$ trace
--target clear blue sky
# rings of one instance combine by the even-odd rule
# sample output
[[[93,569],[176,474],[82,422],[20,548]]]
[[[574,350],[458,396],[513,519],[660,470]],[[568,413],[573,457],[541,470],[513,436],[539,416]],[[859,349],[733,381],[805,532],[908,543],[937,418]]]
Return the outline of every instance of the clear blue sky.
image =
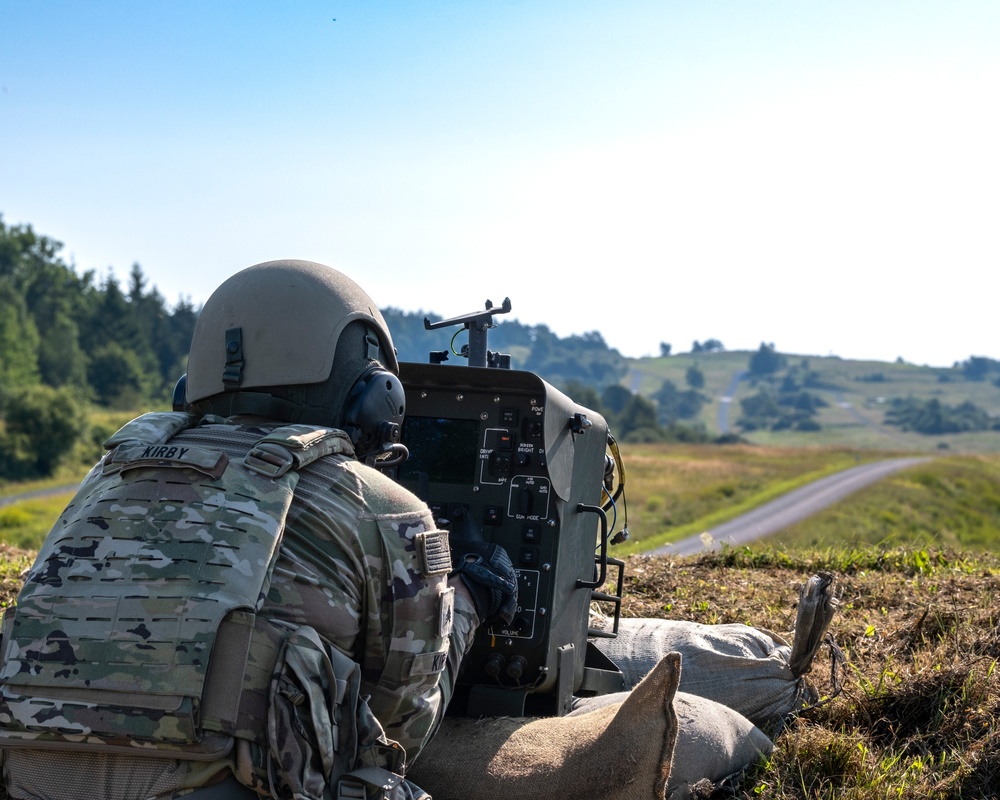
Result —
[[[694,340],[719,339],[732,351],[771,342],[784,352],[948,366],[973,354],[1000,358],[996,321],[1000,279],[1000,3],[995,0],[785,2],[753,0],[366,2],[0,0],[0,215],[64,242],[66,260],[124,281],[136,261],[170,304],[183,297],[200,304],[228,274],[272,258],[305,258],[336,266],[359,281],[380,305],[453,316],[511,297],[514,317],[565,335],[596,330],[627,356],[655,355],[664,341],[685,352]]]

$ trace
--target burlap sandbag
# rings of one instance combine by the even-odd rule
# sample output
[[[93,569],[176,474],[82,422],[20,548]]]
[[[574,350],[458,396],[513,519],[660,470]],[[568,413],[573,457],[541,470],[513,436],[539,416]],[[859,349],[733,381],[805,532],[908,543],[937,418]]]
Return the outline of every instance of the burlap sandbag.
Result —
[[[722,704],[706,698],[677,691],[674,705],[678,720],[678,736],[675,745],[673,767],[668,786],[668,800],[683,800],[689,796],[693,787],[706,780],[719,785],[727,779],[739,775],[756,762],[761,755],[770,755],[773,751],[773,741],[744,716]]]
[[[768,736],[744,716],[719,702],[677,690],[674,699],[674,709],[677,719],[677,732],[667,793],[668,800],[683,800],[691,795],[694,787],[704,788],[706,781],[715,787],[742,773],[762,755],[771,755],[774,745]],[[569,716],[593,713],[594,709],[620,704],[629,694],[625,692],[578,700],[576,706]]]
[[[741,624],[709,625],[686,621],[645,618],[620,620],[617,639],[593,638],[592,643],[623,671],[626,689],[636,685],[666,652],[681,653],[684,666],[679,691],[715,700],[735,710],[757,725],[766,727],[815,703],[819,696],[803,676],[809,672],[839,604],[839,598],[833,590],[834,575],[824,571],[810,577],[800,588],[793,644],[770,632]],[[594,628],[610,627],[610,620],[595,615],[590,622]]]
[[[665,652],[678,652],[682,655],[683,669],[679,691],[714,700],[735,710],[757,725],[766,725],[799,709],[809,699],[808,688],[803,679],[794,675],[788,665],[792,647],[774,634],[742,624],[709,625],[685,621],[644,618],[621,620],[617,639],[593,639],[593,644],[613,661],[624,673],[626,689],[635,686]]]
[[[623,702],[578,715],[538,719],[501,717],[478,720],[447,718],[407,776],[437,800],[495,800],[501,797],[546,800],[665,800],[678,724],[672,705],[680,677],[680,655],[667,653]]]

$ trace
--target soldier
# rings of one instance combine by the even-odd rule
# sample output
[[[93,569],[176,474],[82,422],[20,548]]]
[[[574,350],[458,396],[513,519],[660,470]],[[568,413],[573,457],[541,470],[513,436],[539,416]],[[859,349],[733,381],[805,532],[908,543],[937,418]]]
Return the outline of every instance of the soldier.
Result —
[[[43,545],[14,608],[4,616],[0,694],[0,753],[7,790],[12,798],[273,798],[427,798],[405,779],[405,769],[432,737],[450,698],[459,667],[479,624],[500,618],[510,621],[517,601],[514,571],[503,548],[455,538],[438,529],[426,505],[377,469],[406,457],[398,441],[405,400],[390,334],[375,304],[357,284],[333,269],[305,261],[274,261],[247,268],[225,281],[204,305],[193,336],[184,395],[170,412],[144,414],[118,431]]]

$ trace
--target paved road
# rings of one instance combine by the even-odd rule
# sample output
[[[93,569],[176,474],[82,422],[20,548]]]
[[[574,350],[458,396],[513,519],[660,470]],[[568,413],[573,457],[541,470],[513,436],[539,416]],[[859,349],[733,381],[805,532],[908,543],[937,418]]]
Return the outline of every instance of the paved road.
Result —
[[[826,477],[793,491],[788,494],[737,518],[706,531],[708,535],[700,534],[647,551],[649,555],[668,555],[687,556],[720,549],[723,543],[739,545],[776,533],[810,516],[843,498],[897,471],[928,461],[928,456],[893,459],[860,465]]]
[[[717,415],[717,424],[720,434],[725,434],[729,432],[729,411],[739,385],[740,380],[747,375],[747,371],[741,370],[734,374],[726,390],[725,395],[719,398],[719,405]]]

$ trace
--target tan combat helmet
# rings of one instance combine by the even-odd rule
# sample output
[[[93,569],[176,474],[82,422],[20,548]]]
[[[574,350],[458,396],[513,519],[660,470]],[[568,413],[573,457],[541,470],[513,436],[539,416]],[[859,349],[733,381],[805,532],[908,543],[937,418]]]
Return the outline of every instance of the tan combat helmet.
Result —
[[[404,400],[395,351],[384,318],[368,294],[350,278],[332,268],[309,261],[285,260],[261,263],[238,272],[221,284],[204,305],[196,325],[189,354],[185,394],[187,404],[200,412],[224,415],[253,414],[283,421],[343,427],[352,437],[361,457],[372,448],[385,447],[385,436],[398,441],[398,427],[403,415]]]

